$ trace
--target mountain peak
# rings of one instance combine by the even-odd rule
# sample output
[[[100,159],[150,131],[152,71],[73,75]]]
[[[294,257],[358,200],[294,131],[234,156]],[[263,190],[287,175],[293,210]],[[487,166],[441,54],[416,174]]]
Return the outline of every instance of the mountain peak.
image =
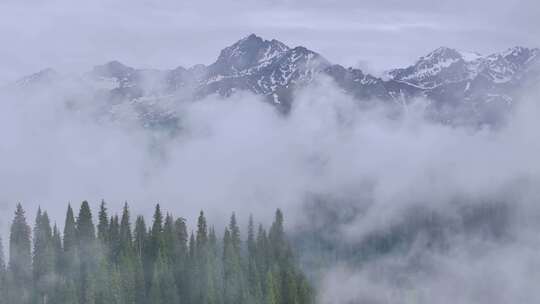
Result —
[[[259,36],[253,33],[252,33],[238,41],[239,42],[256,41],[263,41],[264,39]]]
[[[420,61],[434,60],[445,59],[458,59],[462,58],[460,52],[454,49],[447,47],[442,46],[429,53],[429,54],[425,56],[420,58]]]
[[[258,66],[270,64],[274,60],[278,58],[291,49],[281,42],[276,40],[266,40],[254,34],[250,34],[250,35],[242,39],[222,50],[216,62],[211,67],[214,73],[225,75],[233,74],[242,71]]]
[[[135,69],[125,65],[117,60],[113,60],[106,63],[102,65],[95,66],[92,71],[93,74],[100,77],[105,77],[124,78],[134,73]]]
[[[51,68],[46,68],[41,70],[36,73],[26,76],[20,79],[16,82],[17,85],[21,87],[25,87],[36,84],[46,84],[51,82],[55,80],[59,77],[59,73],[55,70]]]
[[[500,55],[507,60],[512,62],[516,64],[525,64],[533,59],[540,57],[540,49],[534,48],[529,48],[521,46],[517,46],[508,49]]]

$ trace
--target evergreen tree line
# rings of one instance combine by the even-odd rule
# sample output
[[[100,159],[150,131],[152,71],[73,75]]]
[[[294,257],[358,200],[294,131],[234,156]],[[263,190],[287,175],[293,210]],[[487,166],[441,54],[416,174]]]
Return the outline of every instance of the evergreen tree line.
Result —
[[[242,241],[236,217],[233,213],[222,237],[218,238],[214,227],[208,225],[203,212],[199,215],[195,232],[188,233],[186,222],[183,218],[175,218],[170,214],[163,214],[158,203],[149,228],[142,216],[136,217],[133,230],[129,208],[125,203],[121,216],[108,214],[106,204],[102,201],[95,226],[89,203],[85,201],[81,204],[77,218],[68,204],[63,234],[50,220],[46,211],[38,210],[32,232],[25,217],[25,212],[20,204],[17,205],[9,236],[9,260],[6,266],[1,240],[0,245],[0,304],[178,304],[305,304],[314,302],[312,289],[297,265],[283,228],[283,215],[280,209],[276,211],[274,221],[268,231],[261,225],[255,227],[252,216],[249,220],[246,240]]]

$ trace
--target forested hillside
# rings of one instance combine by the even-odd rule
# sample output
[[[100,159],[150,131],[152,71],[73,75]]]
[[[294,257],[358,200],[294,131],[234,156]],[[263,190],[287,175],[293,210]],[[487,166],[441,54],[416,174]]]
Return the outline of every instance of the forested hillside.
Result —
[[[219,238],[213,226],[208,224],[202,210],[199,216],[195,232],[190,233],[185,220],[163,212],[157,204],[151,224],[148,228],[143,216],[137,216],[132,230],[129,207],[126,202],[121,216],[108,214],[105,202],[101,204],[95,226],[89,202],[83,201],[78,215],[68,206],[62,234],[56,224],[52,224],[46,211],[38,210],[33,229],[28,225],[23,208],[19,203],[16,209],[9,236],[9,257],[6,264],[0,241],[0,304],[56,303],[69,304],[139,304],[208,303],[225,304],[260,303],[270,304],[313,303],[313,291],[308,282],[297,266],[294,254],[284,232],[282,211],[277,210],[274,221],[268,231],[261,225],[255,226],[253,219],[249,219],[246,240],[242,240],[240,227],[234,214],[230,218],[229,224]]]

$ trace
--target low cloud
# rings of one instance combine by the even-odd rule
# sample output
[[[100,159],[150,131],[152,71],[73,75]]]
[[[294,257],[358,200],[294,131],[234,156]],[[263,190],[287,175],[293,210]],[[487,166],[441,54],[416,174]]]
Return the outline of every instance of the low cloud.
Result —
[[[284,208],[290,233],[310,227],[305,208],[313,198],[325,198],[338,209],[343,201],[356,207],[347,222],[340,223],[335,238],[340,242],[357,243],[372,232],[383,231],[403,219],[406,212],[418,207],[452,216],[454,203],[471,204],[502,201],[509,204],[513,211],[509,228],[510,241],[501,242],[456,236],[450,240],[448,251],[422,254],[424,262],[419,269],[410,268],[418,257],[414,248],[400,255],[393,255],[353,268],[345,262],[330,266],[320,279],[320,303],[409,303],[448,303],[451,297],[461,303],[506,303],[511,300],[531,300],[538,296],[533,285],[539,275],[540,255],[536,255],[537,239],[530,237],[537,228],[540,173],[540,139],[538,122],[539,106],[532,97],[523,99],[505,127],[497,130],[451,127],[424,120],[422,100],[410,105],[399,113],[389,113],[388,108],[360,109],[355,101],[328,82],[323,82],[298,92],[291,113],[284,115],[257,97],[247,93],[239,93],[227,99],[212,97],[193,103],[179,103],[174,106],[182,127],[176,135],[143,128],[134,120],[126,119],[111,121],[96,115],[96,105],[89,95],[72,87],[42,92],[38,98],[4,94],[3,110],[0,114],[1,161],[0,182],[4,186],[0,199],[4,211],[0,228],[7,233],[11,212],[17,202],[22,202],[32,219],[39,204],[58,221],[62,221],[67,201],[77,205],[83,200],[89,200],[95,208],[103,197],[115,212],[127,199],[134,212],[149,215],[157,202],[176,215],[192,219],[201,208],[205,210],[213,223],[236,210],[244,220],[250,212],[260,220],[268,222],[275,208]],[[76,92],[77,106],[66,107],[65,100],[71,100]]]

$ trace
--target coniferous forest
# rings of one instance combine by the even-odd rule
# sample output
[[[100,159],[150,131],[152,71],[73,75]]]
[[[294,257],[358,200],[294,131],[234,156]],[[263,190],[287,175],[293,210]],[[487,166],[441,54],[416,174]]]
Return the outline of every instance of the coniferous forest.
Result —
[[[0,304],[176,304],[240,304],[244,303],[279,304],[298,304],[313,303],[313,290],[297,265],[283,228],[283,215],[280,209],[276,211],[274,220],[268,231],[261,225],[255,226],[252,216],[249,220],[246,239],[242,241],[239,224],[233,212],[227,227],[219,236],[214,227],[208,224],[201,210],[195,231],[189,232],[184,218],[175,218],[169,213],[164,214],[157,204],[151,223],[147,224],[143,216],[137,216],[132,224],[129,208],[126,202],[121,216],[109,214],[103,201],[95,220],[88,202],[83,201],[76,216],[72,207],[68,205],[62,234],[56,224],[52,224],[46,211],[38,210],[32,229],[28,223],[22,205],[17,205],[9,236],[9,253],[7,262],[0,241]]]

